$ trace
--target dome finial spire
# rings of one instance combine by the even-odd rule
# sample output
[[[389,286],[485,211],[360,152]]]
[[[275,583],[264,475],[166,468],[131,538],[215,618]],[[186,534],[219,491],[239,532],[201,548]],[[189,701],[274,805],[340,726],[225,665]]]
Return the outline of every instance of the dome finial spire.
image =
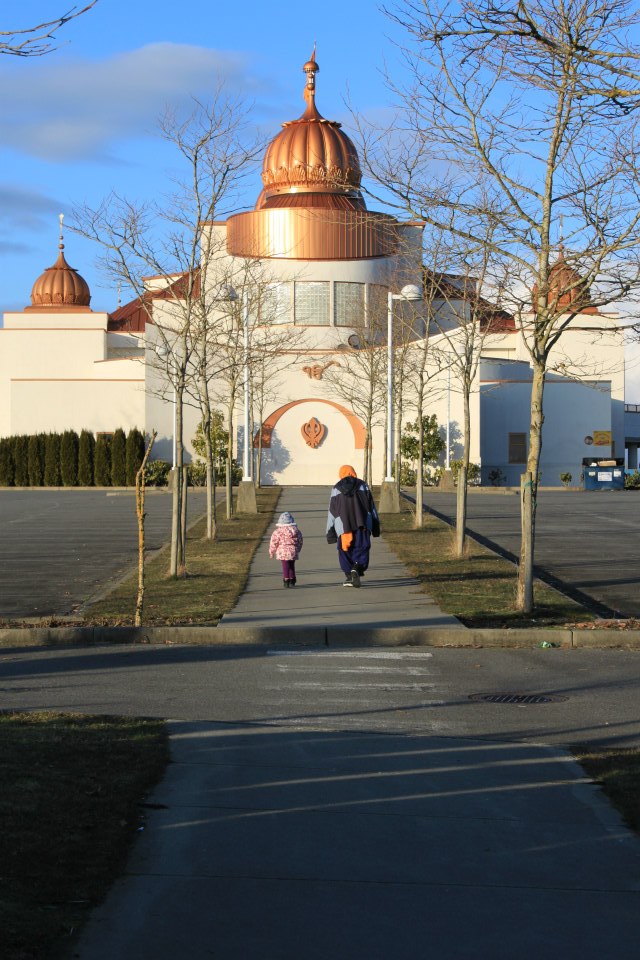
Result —
[[[314,47],[310,59],[304,64],[303,69],[307,77],[303,95],[307,104],[307,108],[301,119],[322,119],[317,110],[315,103],[315,75],[320,69],[315,59],[316,53],[316,43],[314,40]]]
[[[59,217],[60,232],[59,243],[59,249],[62,250],[64,249],[63,234],[63,226],[64,214],[60,212]]]

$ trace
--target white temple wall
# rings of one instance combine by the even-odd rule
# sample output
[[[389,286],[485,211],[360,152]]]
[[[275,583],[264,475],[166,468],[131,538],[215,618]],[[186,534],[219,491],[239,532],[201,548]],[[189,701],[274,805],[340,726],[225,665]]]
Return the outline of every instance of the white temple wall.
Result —
[[[31,434],[41,432],[58,432],[87,429],[94,432],[111,432],[120,427],[126,432],[133,427],[144,428],[144,382],[141,378],[124,380],[68,380],[14,381],[11,386],[11,403],[13,412],[10,434]]]
[[[6,315],[6,325],[0,332],[0,436],[72,429],[112,432],[116,427],[144,426],[143,369],[141,363],[129,359],[107,360],[107,314],[77,313],[66,315],[59,312],[51,315],[30,313]]]

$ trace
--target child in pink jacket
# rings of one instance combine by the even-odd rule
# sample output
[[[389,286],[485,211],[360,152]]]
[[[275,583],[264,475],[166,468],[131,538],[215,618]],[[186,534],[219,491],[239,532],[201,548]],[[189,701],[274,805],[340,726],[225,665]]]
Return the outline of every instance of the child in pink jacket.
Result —
[[[290,512],[285,512],[280,515],[275,529],[272,534],[269,547],[269,555],[271,559],[276,558],[282,562],[283,586],[286,588],[295,586],[296,582],[295,567],[295,561],[299,556],[303,543],[303,536],[296,524],[294,518]]]

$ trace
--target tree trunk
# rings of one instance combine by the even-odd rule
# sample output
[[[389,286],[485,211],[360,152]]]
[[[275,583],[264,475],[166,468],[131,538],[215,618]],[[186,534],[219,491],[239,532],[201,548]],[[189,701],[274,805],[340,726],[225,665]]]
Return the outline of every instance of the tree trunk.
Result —
[[[175,577],[179,576],[179,569],[184,568],[185,560],[183,553],[183,543],[181,527],[181,505],[182,483],[183,448],[182,436],[183,428],[183,384],[179,384],[175,391],[175,409],[174,438],[176,457],[173,473],[172,508],[172,525],[170,571],[170,576]]]
[[[228,409],[227,425],[228,439],[226,465],[226,516],[227,520],[231,519],[233,514],[232,489],[232,456],[233,434],[233,406],[231,400]]]
[[[401,434],[402,412],[401,408],[402,404],[402,396],[401,393],[398,401],[399,405],[396,419],[395,436],[396,447],[395,454],[395,479],[399,496],[401,483],[401,463],[400,444]]]
[[[416,504],[415,527],[419,529],[423,528],[423,507],[424,503],[423,488],[424,454],[423,445],[424,441],[423,418],[422,414],[423,410],[421,402],[418,406],[418,456],[416,474]]]
[[[531,420],[527,469],[528,478],[525,484],[521,501],[522,530],[523,534],[521,543],[516,602],[517,609],[524,613],[532,613],[534,604],[533,587],[533,573],[535,546],[536,503],[542,442],[542,428],[544,420],[543,409],[543,400],[545,376],[545,368],[542,362],[534,362],[531,398]]]
[[[207,516],[206,539],[212,540],[216,538],[215,493],[215,469],[213,449],[210,432],[210,420],[204,432],[205,452],[206,481]]]
[[[367,424],[365,431],[364,457],[363,472],[363,478],[366,483],[367,481],[367,477],[369,474],[369,452],[370,448],[369,441],[369,429]]]
[[[260,427],[258,433],[257,461],[256,468],[256,482],[257,488],[261,488],[261,477],[262,461],[263,449],[262,420],[262,415],[260,421]]]
[[[466,542],[466,528],[468,481],[468,472],[470,456],[470,432],[471,428],[470,417],[470,384],[464,382],[463,403],[464,432],[462,460],[457,478],[456,519],[456,557],[463,558]]]
[[[180,561],[178,570],[179,576],[186,577],[186,548],[187,526],[187,508],[188,486],[188,469],[187,465],[183,465],[181,469],[182,478],[181,487],[181,519],[180,528],[181,532],[180,551]]]
[[[136,474],[135,486],[136,490],[136,510],[138,526],[138,587],[134,620],[134,626],[141,626],[144,602],[145,582],[145,567],[144,563],[145,555],[145,470],[157,433],[154,429],[148,444],[141,464]]]
[[[390,476],[390,473],[388,461],[388,428],[386,420],[385,420],[383,436],[383,447],[384,451],[383,468],[383,480]]]
[[[456,557],[463,558],[464,554],[466,539],[467,494],[467,468],[462,461],[457,476],[456,499]]]
[[[186,550],[185,531],[183,527],[183,502],[185,482],[184,459],[184,449],[182,440],[183,432],[183,395],[181,390],[177,396],[176,411],[176,476],[177,496],[173,500],[175,505],[177,500],[178,519],[177,526],[178,538],[177,543],[176,576],[184,577],[186,572]]]

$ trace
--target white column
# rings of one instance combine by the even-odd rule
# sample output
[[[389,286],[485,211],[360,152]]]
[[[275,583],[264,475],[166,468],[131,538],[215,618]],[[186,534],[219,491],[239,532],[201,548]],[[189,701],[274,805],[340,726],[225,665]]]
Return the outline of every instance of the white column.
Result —
[[[243,481],[252,480],[251,434],[250,417],[250,358],[249,354],[250,340],[249,313],[249,296],[248,289],[245,289],[243,297],[244,356],[244,438],[243,461]]]
[[[387,453],[387,470],[386,481],[393,481],[392,470],[394,447],[393,389],[394,368],[393,327],[393,306],[394,296],[389,290],[388,295],[387,334]]]
[[[447,379],[447,413],[446,436],[446,460],[445,469],[450,470],[450,433],[451,411],[451,367],[449,363],[447,371],[448,374]]]

